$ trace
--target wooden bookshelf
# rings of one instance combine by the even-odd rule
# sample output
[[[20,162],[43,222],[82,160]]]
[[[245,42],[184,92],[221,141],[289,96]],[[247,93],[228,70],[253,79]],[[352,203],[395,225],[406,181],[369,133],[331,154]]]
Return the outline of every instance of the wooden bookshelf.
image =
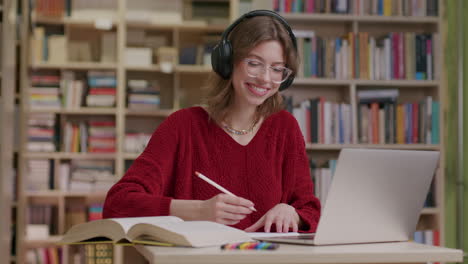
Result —
[[[300,76],[296,78],[292,87],[283,93],[292,97],[295,104],[307,99],[321,97],[334,103],[346,103],[350,105],[352,110],[352,135],[349,144],[323,144],[307,142],[306,149],[312,159],[324,161],[337,158],[340,150],[344,148],[369,148],[415,150],[435,150],[441,152],[440,164],[434,179],[435,187],[435,206],[422,209],[418,229],[440,230],[441,246],[444,242],[444,197],[445,139],[443,133],[444,122],[441,109],[439,122],[440,141],[436,144],[417,143],[413,144],[360,144],[358,117],[356,113],[359,105],[358,92],[362,90],[385,89],[398,89],[400,94],[398,100],[404,102],[409,102],[423,99],[426,96],[431,96],[441,104],[439,108],[444,110],[446,86],[441,68],[443,63],[443,41],[440,37],[437,44],[433,44],[434,72],[435,78],[422,80],[410,79],[399,79],[375,80],[355,78],[304,77]],[[352,12],[348,14],[285,12],[280,11],[281,15],[287,19],[293,29],[303,31],[307,30],[314,31],[315,36],[327,38],[341,38],[349,33],[368,32],[369,36],[377,37],[392,32],[436,33],[442,38],[444,31],[442,14],[444,6],[443,1],[438,1],[438,16],[408,16],[400,14],[391,16],[362,14],[358,16]],[[237,1],[233,4],[239,10],[247,11],[246,3],[250,3],[251,7],[255,9],[273,9],[273,1]],[[355,1],[348,1],[348,5],[355,5]],[[237,17],[239,13],[232,16]]]
[[[17,5],[16,1],[0,1],[0,13],[2,18],[0,22],[1,55],[0,74],[0,120],[1,125],[0,138],[0,198],[2,202],[0,204],[0,213],[2,216],[2,223],[0,227],[0,254],[3,262],[8,263],[15,260],[11,250],[15,247],[13,239],[14,235],[12,231],[13,224],[16,220],[16,216],[13,212],[17,209],[17,202],[13,192],[16,180],[14,171],[16,167],[14,163],[15,147],[14,139],[15,107],[15,99],[17,75],[16,64],[16,55],[17,57],[16,42],[17,35],[16,33]]]
[[[17,263],[23,263],[27,249],[54,244],[65,231],[66,208],[70,204],[78,203],[86,206],[104,200],[105,192],[86,192],[58,190],[30,191],[26,190],[27,180],[27,161],[32,160],[50,160],[54,164],[52,169],[57,177],[59,172],[58,164],[79,161],[97,160],[113,162],[114,173],[117,179],[124,174],[127,164],[137,158],[140,153],[134,153],[125,149],[126,133],[151,133],[162,120],[178,109],[199,103],[202,95],[200,89],[211,69],[209,65],[174,65],[170,72],[165,72],[156,59],[145,65],[130,65],[125,62],[127,43],[133,40],[129,36],[135,32],[143,32],[152,39],[161,36],[165,39],[165,46],[173,47],[180,51],[186,43],[199,44],[202,35],[220,35],[227,25],[214,25],[197,22],[159,24],[144,22],[132,22],[126,20],[126,14],[130,4],[128,0],[118,0],[108,29],[96,29],[96,22],[92,19],[87,20],[70,17],[54,18],[34,15],[30,18],[35,26],[59,30],[67,39],[99,42],[103,33],[115,32],[115,62],[101,62],[94,57],[92,61],[52,63],[41,61],[32,63],[30,41],[31,29],[27,29],[28,21],[24,21],[21,33],[21,47],[22,51],[20,84],[21,118],[19,161],[19,172],[17,214]],[[89,71],[115,71],[116,84],[115,105],[111,107],[63,107],[56,109],[34,109],[29,106],[29,91],[31,76],[33,71],[58,73],[73,72],[82,77]],[[62,150],[54,152],[35,152],[27,151],[27,120],[32,113],[48,113],[56,115],[62,135],[65,121],[80,120],[97,117],[111,117],[115,123],[115,153],[66,152]],[[436,80],[375,80],[298,77],[291,88],[285,91],[285,95],[294,97],[295,101],[321,96],[340,102],[348,102],[355,113],[358,106],[357,94],[361,89],[388,88],[398,89],[404,101],[431,95],[442,103],[445,91],[441,70]],[[400,31],[403,27],[405,32],[442,32],[442,16],[432,17],[385,16],[337,14],[298,14],[282,13],[291,24],[293,29],[314,30],[319,35],[339,37],[350,32],[368,31],[375,35],[393,31]],[[351,121],[353,127],[351,144],[320,144],[307,142],[306,148],[310,157],[324,160],[336,158],[342,148],[365,148],[427,150],[441,150],[440,168],[444,168],[445,164],[444,134],[441,134],[439,144],[358,144],[357,129],[358,116],[354,113]],[[27,222],[26,211],[30,204],[52,204],[58,208],[57,214],[60,234],[49,239],[34,241],[27,241],[25,231]],[[160,85],[160,108],[152,110],[136,110],[127,108],[128,92],[128,80],[141,79],[152,81],[158,81]],[[440,230],[443,246],[444,222],[444,171],[440,169],[436,175],[436,206],[432,208],[424,208],[421,214],[420,227]],[[240,0],[221,0],[230,5],[229,20],[232,21],[240,15]],[[253,0],[252,6],[271,9],[270,0]],[[443,64],[442,45],[434,52],[436,63]],[[122,250],[116,246],[114,253],[116,263],[123,263]],[[68,247],[63,247],[63,263],[69,263],[71,249]],[[443,4],[439,0],[439,14],[443,13]],[[443,115],[440,115],[440,128],[444,127]],[[23,6],[28,7],[28,0],[23,0]],[[23,12],[28,13],[27,7]]]

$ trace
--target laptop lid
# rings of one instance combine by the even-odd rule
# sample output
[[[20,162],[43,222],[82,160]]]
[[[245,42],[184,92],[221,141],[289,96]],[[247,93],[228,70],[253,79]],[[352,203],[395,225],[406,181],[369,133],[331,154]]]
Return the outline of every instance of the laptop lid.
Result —
[[[316,232],[314,244],[318,245],[402,241],[408,240],[414,232],[437,166],[439,158],[439,151],[433,151],[358,149],[343,149],[340,154],[334,175]]]
[[[339,156],[335,172],[315,235],[305,234],[294,234],[277,236],[260,237],[256,239],[265,241],[309,245],[321,245],[403,241],[407,241],[415,230],[419,216],[424,204],[439,158],[439,151],[389,150],[367,149],[343,149]]]

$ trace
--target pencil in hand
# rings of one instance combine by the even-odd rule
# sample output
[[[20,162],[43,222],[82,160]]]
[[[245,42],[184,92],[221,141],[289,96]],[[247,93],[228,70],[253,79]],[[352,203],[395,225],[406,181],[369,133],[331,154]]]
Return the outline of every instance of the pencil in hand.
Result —
[[[210,179],[204,175],[196,171],[195,174],[200,178],[208,183],[222,192],[229,195],[233,197],[238,197],[226,189]],[[253,211],[258,211],[252,206],[247,208]]]

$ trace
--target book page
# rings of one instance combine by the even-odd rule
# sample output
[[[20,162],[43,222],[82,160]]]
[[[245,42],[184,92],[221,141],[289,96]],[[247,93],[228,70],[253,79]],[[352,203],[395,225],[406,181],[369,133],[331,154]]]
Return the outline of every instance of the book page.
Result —
[[[165,223],[178,223],[183,222],[183,220],[175,216],[157,216],[153,217],[143,217],[121,218],[114,218],[108,219],[114,221],[120,224],[126,233],[127,233],[129,229],[133,226],[137,224],[144,223],[158,226]]]

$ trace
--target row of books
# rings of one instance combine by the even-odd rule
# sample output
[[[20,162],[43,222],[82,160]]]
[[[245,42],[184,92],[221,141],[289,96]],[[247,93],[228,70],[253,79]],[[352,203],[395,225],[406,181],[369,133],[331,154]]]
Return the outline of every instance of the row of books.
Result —
[[[62,149],[66,152],[73,152],[106,153],[114,153],[116,149],[116,143],[115,120],[90,120],[88,121],[81,121],[77,122],[69,121],[65,122],[63,133]]]
[[[27,161],[27,180],[26,189],[29,191],[34,191],[57,190],[66,191],[89,192],[106,192],[116,181],[114,174],[114,168],[113,161],[109,160],[73,160],[70,162],[65,162],[55,165],[53,160],[45,159],[31,159]],[[58,172],[55,174],[55,166],[58,166]]]
[[[337,103],[326,101],[324,97],[316,98],[302,101],[298,106],[293,107],[292,113],[298,122],[300,128],[306,142],[325,144],[349,144],[353,142],[353,126],[352,121],[353,111],[350,104],[342,103]]]
[[[27,250],[26,255],[26,263],[31,264],[59,264],[63,262],[61,261],[63,252],[62,253],[62,248],[58,247],[41,247],[37,248],[31,248]]]
[[[112,31],[108,32],[104,32],[94,39],[84,40],[74,40],[65,35],[62,29],[53,28],[41,26],[35,26],[30,41],[31,63],[36,64],[40,63],[63,64],[70,62],[90,62],[111,63],[115,63],[117,58],[116,48],[117,46],[117,37],[116,33]]]
[[[438,16],[438,0],[273,0],[273,9],[278,12],[291,13],[336,13],[343,14],[366,15],[393,16]]]
[[[65,230],[69,230],[73,226],[83,223],[96,220],[102,219],[102,215],[103,205],[102,203],[95,203],[88,205],[81,203],[71,203],[67,204],[65,214]]]
[[[440,140],[439,131],[439,126],[440,104],[436,101],[432,101],[432,97],[426,97],[426,99],[419,102],[399,104],[395,102],[391,103],[383,103],[375,102],[368,104],[361,104],[358,110],[358,131],[360,143],[368,144],[415,144],[419,143],[428,144],[439,144]]]
[[[26,237],[29,239],[47,239],[51,235],[57,235],[58,231],[58,210],[57,206],[53,205],[45,204],[32,204],[27,207],[27,220]]]
[[[58,209],[56,205],[40,204],[32,204],[27,207],[27,221],[26,236],[29,240],[46,239],[53,235],[58,235]],[[87,206],[82,204],[71,203],[66,205],[65,220],[65,228],[66,230],[75,225],[86,222],[102,219],[103,203],[94,203]]]
[[[413,235],[413,240],[418,243],[431,245],[440,246],[440,234],[439,230],[417,230]]]
[[[69,163],[64,163],[60,164],[60,173],[59,177],[64,184],[60,188],[65,191],[86,192],[93,192],[104,193],[108,191],[117,180],[114,173],[114,165],[112,160],[73,160]]]
[[[357,127],[358,131],[358,142],[364,144],[440,144],[440,103],[429,96],[418,102],[412,102],[398,103],[398,90],[368,90],[358,91]],[[348,144],[353,143],[353,110],[350,104],[330,102],[323,97],[319,97],[305,100],[296,105],[292,101],[292,97],[286,97],[286,109],[291,112],[296,119],[306,142],[322,144]],[[377,97],[385,92],[394,94],[393,97]]]
[[[59,73],[41,72],[34,72],[31,77],[30,102],[31,109],[60,109],[62,106],[67,109],[79,108],[83,105],[91,107],[114,107],[116,99],[116,87],[117,83],[115,73],[111,71],[91,71],[87,72],[87,87],[82,80],[76,80],[74,72],[67,71],[63,73],[63,78],[60,77]]]
[[[333,38],[316,36],[314,31],[295,31],[298,41],[298,50],[302,59],[298,74],[299,77],[350,79],[391,80],[397,79],[416,80],[433,80],[438,78],[436,69],[433,50],[438,48],[438,34],[419,34],[412,32],[393,32],[379,37],[371,36],[366,32],[354,33],[350,32],[344,37]]]

